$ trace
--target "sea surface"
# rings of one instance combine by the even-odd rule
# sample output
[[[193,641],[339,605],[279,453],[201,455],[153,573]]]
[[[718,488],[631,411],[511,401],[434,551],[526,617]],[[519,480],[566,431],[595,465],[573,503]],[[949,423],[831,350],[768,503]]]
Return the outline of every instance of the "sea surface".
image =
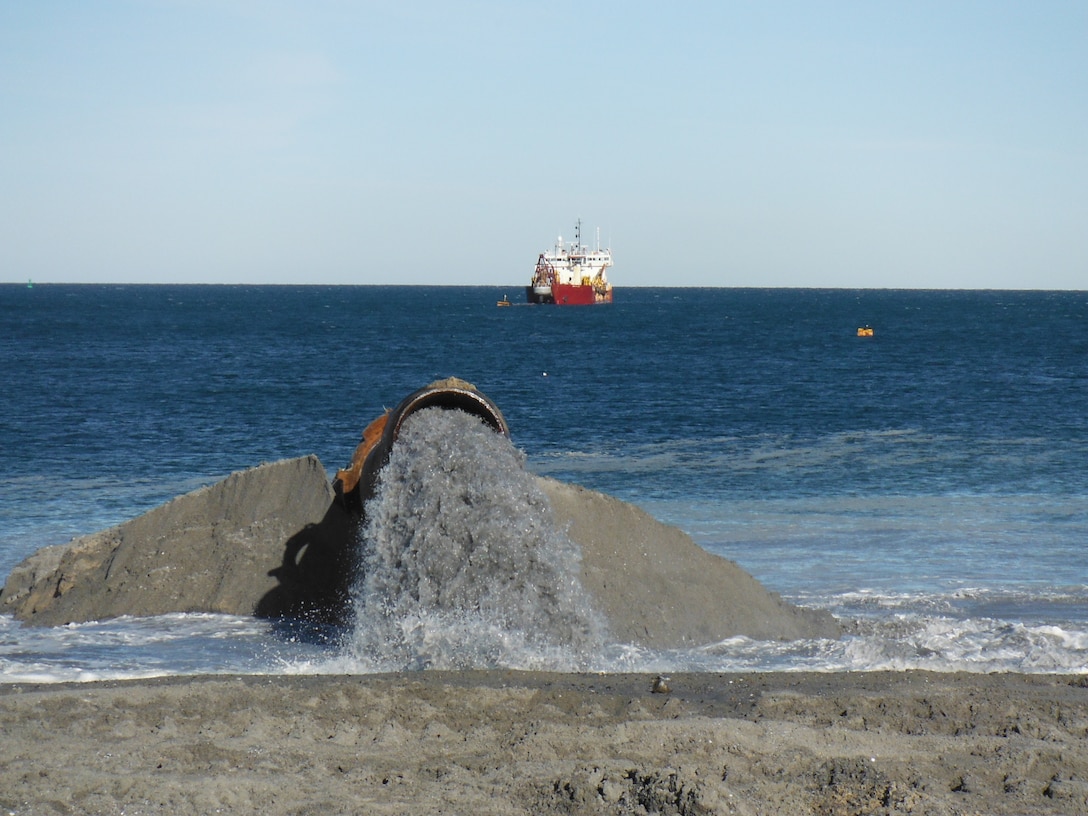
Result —
[[[262,462],[316,453],[331,472],[348,461],[366,423],[419,387],[451,374],[471,381],[500,407],[530,471],[609,493],[687,531],[703,548],[731,559],[795,604],[830,610],[848,625],[842,640],[767,644],[739,638],[693,650],[609,648],[592,668],[603,670],[826,670],[907,669],[1049,672],[1088,672],[1088,292],[617,288],[611,307],[495,306],[504,295],[520,300],[521,287],[142,286],[0,284],[0,579],[35,550],[127,520],[167,500]],[[215,672],[280,673],[375,670],[339,638],[288,625],[220,615],[175,615],[37,629],[0,616],[0,681],[57,681]],[[497,660],[498,665],[524,665],[524,655]]]

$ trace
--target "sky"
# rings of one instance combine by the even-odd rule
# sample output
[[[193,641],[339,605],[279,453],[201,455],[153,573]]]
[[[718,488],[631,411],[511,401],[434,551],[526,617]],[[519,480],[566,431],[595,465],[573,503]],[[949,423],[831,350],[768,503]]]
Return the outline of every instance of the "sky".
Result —
[[[1088,3],[1078,0],[945,0],[630,2],[498,0],[312,0],[0,0],[0,282],[524,285],[539,254],[582,221],[582,242],[612,247],[614,286],[1088,289]]]

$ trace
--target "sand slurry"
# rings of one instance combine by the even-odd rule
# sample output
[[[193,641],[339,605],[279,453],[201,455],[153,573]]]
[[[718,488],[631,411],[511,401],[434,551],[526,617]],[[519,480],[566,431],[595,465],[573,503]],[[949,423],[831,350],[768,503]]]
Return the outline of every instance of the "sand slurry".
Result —
[[[683,674],[669,678],[670,693],[652,693],[648,675],[585,675],[492,671],[348,676],[208,676],[81,684],[0,685],[0,812],[19,814],[415,814],[419,813],[502,814],[1082,814],[1088,812],[1088,677],[891,673]]]

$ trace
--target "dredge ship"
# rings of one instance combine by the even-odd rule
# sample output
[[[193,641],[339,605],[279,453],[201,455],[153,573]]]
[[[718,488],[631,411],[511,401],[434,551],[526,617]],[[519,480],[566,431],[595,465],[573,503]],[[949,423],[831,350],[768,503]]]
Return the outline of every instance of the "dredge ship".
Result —
[[[607,277],[607,270],[613,264],[611,249],[601,249],[598,229],[596,250],[581,243],[581,220],[575,226],[575,241],[565,245],[561,235],[553,248],[540,254],[536,266],[531,284],[526,287],[528,303],[567,305],[592,305],[612,302],[612,286]]]

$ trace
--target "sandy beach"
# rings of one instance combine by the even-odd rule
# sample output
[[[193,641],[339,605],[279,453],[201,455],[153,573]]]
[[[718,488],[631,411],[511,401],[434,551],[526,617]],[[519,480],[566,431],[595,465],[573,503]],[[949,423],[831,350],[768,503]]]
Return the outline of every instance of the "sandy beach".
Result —
[[[489,671],[337,676],[204,676],[80,684],[0,685],[0,809],[13,814],[323,814],[357,813],[586,814],[1082,814],[1088,810],[1088,678],[1050,675],[893,673],[684,674],[668,678],[668,693],[654,693],[652,676]]]

